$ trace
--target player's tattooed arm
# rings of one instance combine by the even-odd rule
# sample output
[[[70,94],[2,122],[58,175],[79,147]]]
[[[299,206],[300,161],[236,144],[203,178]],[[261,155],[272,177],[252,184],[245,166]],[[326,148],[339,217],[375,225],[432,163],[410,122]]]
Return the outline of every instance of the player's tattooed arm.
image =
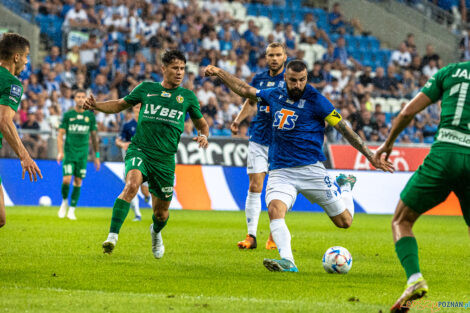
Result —
[[[366,145],[359,135],[350,128],[344,120],[341,120],[334,126],[336,130],[342,134],[343,136],[351,145],[365,156],[373,166],[384,171],[393,172],[393,166],[391,162],[384,160],[374,160],[374,155],[370,149]]]
[[[205,76],[216,76],[228,87],[234,92],[240,96],[249,99],[254,101],[252,102],[257,102],[256,89],[245,82],[241,80],[235,76],[217,67],[209,65],[205,70]]]

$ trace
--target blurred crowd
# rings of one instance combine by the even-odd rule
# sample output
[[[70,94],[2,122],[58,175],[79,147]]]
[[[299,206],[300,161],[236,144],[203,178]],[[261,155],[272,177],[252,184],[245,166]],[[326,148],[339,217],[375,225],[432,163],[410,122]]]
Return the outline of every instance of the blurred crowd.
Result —
[[[401,106],[418,93],[427,80],[442,67],[440,58],[429,44],[424,55],[417,53],[413,34],[409,34],[391,55],[386,68],[375,64],[366,67],[354,58],[346,40],[350,35],[369,36],[358,20],[348,20],[344,16],[338,3],[327,14],[329,26],[328,33],[320,28],[312,14],[305,14],[301,24],[277,23],[269,33],[261,34],[255,16],[244,21],[233,17],[220,0],[190,1],[110,0],[29,0],[37,13],[57,15],[64,20],[63,29],[79,29],[89,34],[89,38],[82,44],[69,47],[52,46],[38,68],[29,67],[20,75],[24,88],[24,97],[15,119],[18,128],[53,131],[58,127],[62,114],[73,107],[73,89],[85,88],[100,101],[124,97],[139,83],[145,81],[162,81],[160,54],[166,49],[179,49],[185,52],[188,60],[184,87],[194,91],[200,102],[201,110],[209,124],[212,136],[231,136],[230,125],[244,101],[213,78],[202,77],[203,68],[209,64],[216,65],[249,82],[255,73],[266,70],[264,51],[267,44],[277,41],[285,43],[289,58],[302,58],[309,64],[308,82],[328,97],[353,128],[364,140],[381,142],[385,139],[399,108],[393,108],[380,102],[391,98],[400,100]],[[397,140],[404,143],[431,143],[436,132],[440,114],[438,104],[433,104],[416,118]],[[104,132],[118,132],[123,120],[123,115],[97,113],[98,130]],[[25,135],[23,139],[34,156],[42,157],[47,152],[46,135]],[[306,45],[318,46],[322,52],[313,62],[301,47]],[[327,142],[343,142],[341,136],[332,129],[327,129]],[[249,118],[241,126],[237,137],[248,138]],[[189,118],[185,124],[184,134],[191,135],[196,131]]]

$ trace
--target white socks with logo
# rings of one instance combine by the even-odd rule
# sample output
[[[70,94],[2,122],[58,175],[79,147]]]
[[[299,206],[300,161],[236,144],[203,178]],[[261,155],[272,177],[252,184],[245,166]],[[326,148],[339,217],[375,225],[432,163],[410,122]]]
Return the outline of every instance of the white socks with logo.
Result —
[[[254,193],[249,191],[246,199],[245,210],[247,225],[248,230],[248,234],[252,235],[256,237],[259,218],[261,211],[261,193]]]
[[[281,258],[289,260],[294,264],[294,260],[291,247],[291,236],[287,226],[284,219],[273,219],[270,223],[270,228],[273,239],[278,249]]]

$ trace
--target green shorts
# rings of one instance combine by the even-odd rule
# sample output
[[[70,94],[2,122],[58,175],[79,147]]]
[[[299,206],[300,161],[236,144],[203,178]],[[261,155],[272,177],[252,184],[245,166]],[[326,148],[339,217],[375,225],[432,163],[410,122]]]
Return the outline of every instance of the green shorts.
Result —
[[[70,160],[66,158],[65,158],[63,162],[63,176],[68,176],[72,175],[79,178],[84,179],[86,175],[87,169],[87,158],[82,159],[80,160]]]
[[[413,175],[410,179],[400,195],[401,200],[409,207],[418,213],[422,214],[444,201],[453,190],[459,200],[462,212],[467,225],[470,227],[470,154],[457,153],[431,149],[430,153],[425,159],[423,163]]]
[[[131,146],[127,151],[125,159],[125,176],[130,170],[137,169],[143,174],[143,182],[148,182],[150,192],[155,196],[165,201],[171,201],[173,195],[174,177],[174,173],[175,169],[173,164],[162,163],[146,156],[142,150]]]

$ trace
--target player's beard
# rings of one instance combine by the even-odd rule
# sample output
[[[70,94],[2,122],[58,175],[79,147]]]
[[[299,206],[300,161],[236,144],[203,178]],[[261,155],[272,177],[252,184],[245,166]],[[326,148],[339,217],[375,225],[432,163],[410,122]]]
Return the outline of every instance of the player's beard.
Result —
[[[291,99],[295,101],[299,101],[302,96],[304,92],[305,88],[303,90],[297,89],[299,88],[296,88],[292,89],[287,89],[290,100]]]
[[[283,66],[283,64],[282,64],[278,65],[278,66],[274,68],[275,67],[270,67],[270,68],[271,73],[277,73]]]

